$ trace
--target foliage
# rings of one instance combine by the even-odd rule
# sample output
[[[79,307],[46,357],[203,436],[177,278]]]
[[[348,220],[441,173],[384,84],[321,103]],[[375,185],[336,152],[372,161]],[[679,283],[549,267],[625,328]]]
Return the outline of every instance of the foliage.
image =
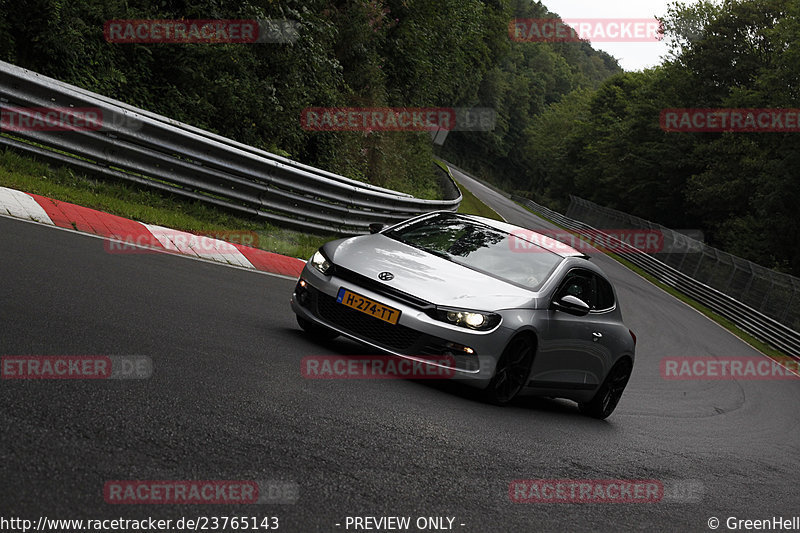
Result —
[[[528,118],[572,88],[603,77],[614,66],[606,55],[599,60],[587,44],[581,48],[510,43],[506,29],[511,16],[543,12],[541,5],[519,0],[251,0],[240,2],[168,0],[31,0],[27,2],[0,0],[0,59],[258,147],[361,180],[430,198],[440,195],[431,163],[433,149],[428,132],[313,132],[302,129],[299,119],[303,108],[344,106],[443,107],[489,106],[500,110],[500,127],[494,132],[457,136],[447,142],[458,151],[494,159],[517,155]],[[119,44],[106,42],[103,33],[104,22],[115,19],[288,19],[299,23],[299,37],[294,42],[249,44]]]
[[[661,66],[642,72],[629,72],[611,77],[592,93],[579,90],[548,106],[528,127],[524,170],[511,176],[512,188],[529,190],[539,200],[564,208],[571,193],[675,228],[702,228],[711,244],[766,266],[800,275],[800,254],[794,244],[800,237],[796,204],[800,191],[797,169],[800,162],[800,138],[797,133],[667,133],[659,125],[660,110],[667,108],[796,108],[800,94],[800,4],[791,0],[725,0],[720,3],[702,2],[688,6],[673,4],[663,22],[666,34],[672,43],[672,53]]]

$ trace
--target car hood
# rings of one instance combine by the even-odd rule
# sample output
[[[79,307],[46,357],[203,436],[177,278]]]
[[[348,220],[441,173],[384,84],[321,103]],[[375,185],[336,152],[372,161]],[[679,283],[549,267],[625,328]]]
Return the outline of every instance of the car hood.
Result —
[[[390,272],[395,277],[391,280],[379,282],[437,305],[476,310],[490,311],[534,306],[536,298],[536,293],[452,262],[380,234],[375,234],[346,239],[324,250],[334,264],[377,281],[380,272]]]

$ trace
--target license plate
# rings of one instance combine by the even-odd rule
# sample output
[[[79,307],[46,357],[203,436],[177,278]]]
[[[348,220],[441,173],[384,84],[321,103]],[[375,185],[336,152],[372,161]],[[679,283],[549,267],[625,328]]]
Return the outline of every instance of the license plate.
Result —
[[[352,292],[344,288],[340,288],[337,298],[337,302],[373,317],[392,324],[397,324],[401,311]]]

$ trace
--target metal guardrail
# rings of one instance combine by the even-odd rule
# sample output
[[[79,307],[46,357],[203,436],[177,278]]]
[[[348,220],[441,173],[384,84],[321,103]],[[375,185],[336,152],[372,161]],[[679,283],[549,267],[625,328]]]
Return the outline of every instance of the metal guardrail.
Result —
[[[366,233],[371,222],[391,224],[421,213],[437,210],[457,210],[462,194],[450,200],[427,200],[361,182],[293,161],[142,109],[137,108],[13,65],[0,61],[0,107],[14,107],[17,114],[32,108],[94,108],[102,114],[102,127],[96,130],[66,131],[12,131],[0,136],[0,144],[59,165],[69,166],[90,175],[120,179],[172,193],[301,230],[342,234]]]
[[[796,358],[800,358],[800,333],[710,286],[706,285],[644,252],[608,235],[585,223],[565,216],[525,198],[512,195],[513,200],[544,216],[559,225],[591,241],[596,239],[598,234],[614,244],[614,248],[625,252],[625,259],[665,284],[675,288],[716,313],[730,320],[744,331],[784,352]]]
[[[705,284],[794,330],[800,329],[800,278],[770,269],[713,247],[690,235],[693,231],[677,232],[653,222],[616,210],[598,205],[582,198],[571,196],[571,201],[565,216],[596,227],[654,230],[661,234],[663,246],[658,249],[648,250],[649,254],[693,279]]]

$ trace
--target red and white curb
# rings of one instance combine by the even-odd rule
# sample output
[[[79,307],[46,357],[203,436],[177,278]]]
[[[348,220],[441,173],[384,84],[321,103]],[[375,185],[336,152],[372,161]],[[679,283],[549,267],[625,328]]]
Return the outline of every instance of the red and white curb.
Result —
[[[111,253],[131,253],[130,248],[143,247],[196,257],[232,265],[297,278],[306,263],[299,259],[269,252],[256,248],[159,226],[142,223],[107,213],[29,193],[0,186],[0,214],[102,236],[109,240],[105,248]],[[110,243],[119,241],[116,245]]]

